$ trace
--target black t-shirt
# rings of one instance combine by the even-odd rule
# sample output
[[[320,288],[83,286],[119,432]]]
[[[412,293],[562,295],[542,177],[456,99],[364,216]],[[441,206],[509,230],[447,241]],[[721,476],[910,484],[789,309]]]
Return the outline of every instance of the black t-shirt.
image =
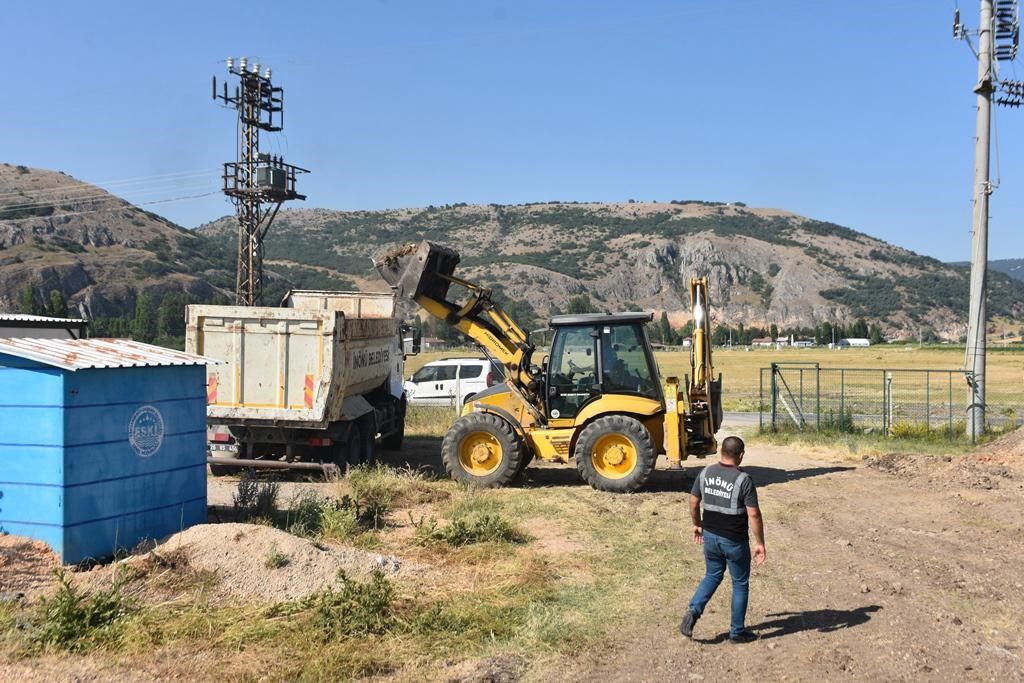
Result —
[[[704,468],[695,480],[691,493],[701,499],[703,507],[703,528],[712,533],[739,542],[749,541],[747,507],[759,507],[756,489],[750,476],[735,466],[716,463]]]

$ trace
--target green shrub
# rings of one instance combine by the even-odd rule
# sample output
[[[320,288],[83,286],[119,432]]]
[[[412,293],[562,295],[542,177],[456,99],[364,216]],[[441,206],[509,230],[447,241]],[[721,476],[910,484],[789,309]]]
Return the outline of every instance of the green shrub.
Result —
[[[236,520],[240,522],[246,522],[256,520],[273,520],[277,513],[277,503],[279,488],[278,482],[268,481],[260,481],[252,470],[247,470],[241,475],[236,491],[233,495],[233,504]]]
[[[495,513],[486,513],[481,515],[456,517],[447,526],[439,527],[435,519],[417,526],[417,537],[420,543],[445,543],[451,546],[458,547],[485,542],[516,544],[523,544],[531,541],[532,537],[512,523]]]
[[[266,557],[264,564],[267,569],[275,569],[284,567],[290,562],[290,558],[286,555],[280,552],[275,544],[271,548]]]
[[[87,595],[79,593],[71,584],[62,568],[54,571],[59,586],[53,597],[42,599],[38,607],[37,626],[31,636],[32,643],[43,647],[52,646],[68,650],[82,650],[94,643],[116,638],[123,620],[134,608],[133,602],[125,598],[121,592],[123,578],[119,575],[110,588]]]
[[[397,618],[393,586],[381,571],[375,571],[369,582],[363,583],[349,578],[343,572],[339,572],[340,586],[325,588],[298,601],[278,605],[271,609],[269,617],[303,615],[309,620],[305,632],[320,642],[328,643],[343,638],[371,635],[385,635],[398,629],[402,622]]]

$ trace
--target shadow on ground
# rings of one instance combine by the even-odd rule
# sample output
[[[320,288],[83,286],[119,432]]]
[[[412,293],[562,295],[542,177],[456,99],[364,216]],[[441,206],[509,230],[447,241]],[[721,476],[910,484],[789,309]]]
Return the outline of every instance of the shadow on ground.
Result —
[[[794,634],[807,631],[817,631],[821,633],[827,633],[861,625],[871,620],[871,614],[882,609],[880,605],[869,605],[851,610],[842,610],[828,609],[778,613],[766,615],[774,618],[749,627],[762,640]],[[722,632],[711,638],[703,639],[693,638],[697,642],[704,644],[718,644],[728,641],[729,632]]]

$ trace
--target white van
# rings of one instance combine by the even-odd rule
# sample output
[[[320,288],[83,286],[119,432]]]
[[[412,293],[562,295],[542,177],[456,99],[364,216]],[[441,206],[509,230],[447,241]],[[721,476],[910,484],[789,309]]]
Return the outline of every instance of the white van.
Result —
[[[457,400],[461,406],[479,391],[504,381],[503,369],[484,358],[449,358],[428,363],[413,374],[405,384],[405,390],[408,404],[415,405],[453,406]]]

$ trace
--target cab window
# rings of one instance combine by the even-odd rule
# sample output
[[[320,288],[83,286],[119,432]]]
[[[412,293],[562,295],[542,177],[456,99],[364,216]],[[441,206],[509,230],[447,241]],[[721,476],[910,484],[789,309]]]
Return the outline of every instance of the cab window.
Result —
[[[555,335],[549,363],[549,415],[553,418],[570,418],[576,415],[581,405],[592,396],[592,390],[597,382],[595,371],[596,365],[596,340],[591,327],[564,328]]]
[[[658,387],[648,357],[642,331],[639,325],[602,326],[601,330],[602,388],[603,393],[633,393],[655,398],[659,397]]]

